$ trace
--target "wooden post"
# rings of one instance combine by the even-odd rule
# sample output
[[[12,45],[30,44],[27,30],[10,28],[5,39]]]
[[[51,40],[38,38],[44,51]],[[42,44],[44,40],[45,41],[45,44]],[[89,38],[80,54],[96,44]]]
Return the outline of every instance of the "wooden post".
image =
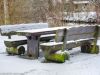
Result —
[[[94,38],[95,38],[93,42],[93,47],[91,49],[91,53],[97,53],[98,55],[99,51],[99,47],[97,46],[97,42],[99,34],[99,27],[97,25],[95,29]]]
[[[98,32],[99,35],[98,36],[100,40],[100,25],[98,25],[99,29],[99,34]]]
[[[4,21],[5,25],[10,23],[9,17],[8,4],[8,0],[3,0],[4,2]]]
[[[33,58],[36,59],[39,57],[39,36],[35,36],[29,35],[31,36],[27,36],[27,55],[31,57],[35,57]]]
[[[62,51],[64,51],[68,48],[66,46],[67,40],[66,36],[67,38],[67,29],[64,29],[63,38],[62,42],[63,40],[63,44]]]

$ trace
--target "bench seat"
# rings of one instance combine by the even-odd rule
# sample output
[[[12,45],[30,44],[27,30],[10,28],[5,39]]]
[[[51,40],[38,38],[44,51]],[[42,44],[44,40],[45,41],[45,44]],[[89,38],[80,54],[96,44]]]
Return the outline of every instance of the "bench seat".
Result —
[[[14,53],[18,54],[18,51],[17,50],[18,50],[18,48],[20,46],[24,47],[24,46],[21,46],[27,44],[27,38],[26,37],[21,37],[21,38],[19,38],[20,36],[18,38],[6,39],[6,40],[4,40],[4,43],[7,48],[6,48],[6,51],[10,54],[12,50],[13,51],[13,48],[15,50],[16,49],[17,53],[15,52]],[[51,34],[49,35],[47,34],[47,35],[42,35],[42,36],[40,36],[40,40],[41,42],[47,42],[49,41],[55,37],[55,34]],[[10,50],[10,53],[9,53]],[[8,48],[10,48],[8,49]],[[11,50],[10,49],[11,49]],[[8,50],[8,51],[7,50]],[[24,51],[25,51],[25,50]]]
[[[91,41],[95,39],[93,38],[90,38],[86,39],[82,39],[74,41],[73,40],[71,41],[67,41],[67,44],[66,45],[74,43],[77,44],[80,42]],[[62,42],[54,42],[56,41],[52,42],[42,43],[41,46],[51,46],[62,45],[64,43]]]

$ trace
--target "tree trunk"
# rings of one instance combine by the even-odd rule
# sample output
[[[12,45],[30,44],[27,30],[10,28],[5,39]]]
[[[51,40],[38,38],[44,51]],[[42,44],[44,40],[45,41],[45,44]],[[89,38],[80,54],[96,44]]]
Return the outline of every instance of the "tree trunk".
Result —
[[[8,6],[8,0],[4,0],[4,16],[5,20],[4,18],[5,25],[10,23],[9,15]]]

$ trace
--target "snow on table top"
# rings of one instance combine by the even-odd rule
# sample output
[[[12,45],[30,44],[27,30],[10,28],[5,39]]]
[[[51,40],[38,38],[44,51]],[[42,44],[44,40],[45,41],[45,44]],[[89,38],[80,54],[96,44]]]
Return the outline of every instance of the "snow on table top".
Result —
[[[30,33],[30,34],[33,33],[46,32],[51,31],[55,31],[59,29],[65,29],[63,28],[71,29],[73,27],[77,27],[75,28],[79,27],[83,27],[90,26],[90,25],[84,25],[86,26],[81,25],[79,26],[70,26],[72,27],[66,26],[58,27],[46,28],[40,29],[36,29],[24,30],[20,30],[16,32],[21,33],[25,33],[23,34],[27,33],[25,34]],[[91,25],[93,26],[94,26],[96,25]]]
[[[49,31],[54,31],[59,29],[63,29],[67,27],[66,26],[64,27],[56,27],[48,28],[38,29],[26,30],[17,31],[17,32],[22,33],[36,33]]]

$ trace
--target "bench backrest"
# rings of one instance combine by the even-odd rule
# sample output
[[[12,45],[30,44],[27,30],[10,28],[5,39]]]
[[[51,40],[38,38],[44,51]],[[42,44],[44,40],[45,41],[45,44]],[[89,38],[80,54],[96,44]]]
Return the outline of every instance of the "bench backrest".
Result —
[[[96,26],[78,26],[80,27],[75,27],[69,28],[68,27],[67,32],[66,36],[67,34],[66,39],[68,41],[74,40],[73,41],[77,40],[84,39],[94,38],[94,35],[96,31]]]
[[[55,40],[56,42],[60,42],[64,41],[64,35],[66,35],[66,31],[65,33],[66,29],[58,29],[56,32]]]
[[[58,42],[63,42],[62,48],[63,52],[66,48],[66,38],[65,40],[66,36],[67,30],[66,28],[62,29],[58,29],[56,32],[55,41]]]

